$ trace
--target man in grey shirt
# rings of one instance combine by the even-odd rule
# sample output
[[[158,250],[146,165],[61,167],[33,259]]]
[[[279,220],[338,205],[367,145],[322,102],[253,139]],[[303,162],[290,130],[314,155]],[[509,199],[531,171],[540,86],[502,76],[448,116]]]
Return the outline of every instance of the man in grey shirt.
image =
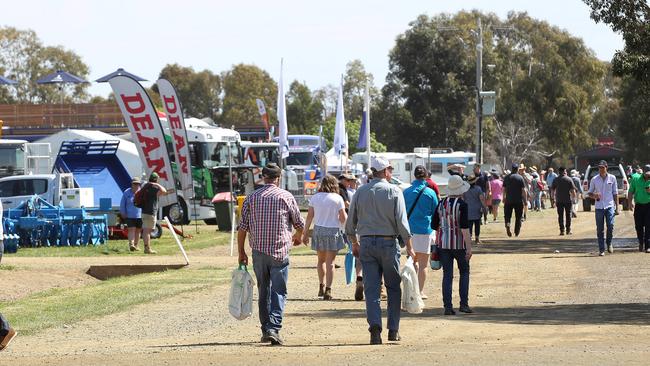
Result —
[[[376,158],[372,160],[373,180],[358,189],[351,201],[345,231],[353,245],[353,253],[362,262],[364,291],[366,302],[367,319],[369,326],[371,344],[381,344],[382,324],[380,302],[380,290],[382,273],[388,296],[388,341],[400,341],[399,328],[401,300],[400,250],[397,239],[399,235],[405,244],[407,255],[415,258],[403,195],[399,188],[387,182],[392,178],[393,169],[388,161],[382,158]],[[356,236],[360,236],[360,244]]]

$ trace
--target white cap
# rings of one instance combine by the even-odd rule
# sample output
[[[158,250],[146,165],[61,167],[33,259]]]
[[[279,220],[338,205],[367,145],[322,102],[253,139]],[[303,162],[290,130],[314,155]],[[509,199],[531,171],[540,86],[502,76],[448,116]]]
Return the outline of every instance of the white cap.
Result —
[[[372,170],[373,169],[376,171],[381,171],[391,166],[390,162],[386,159],[379,157],[374,157],[371,163]]]

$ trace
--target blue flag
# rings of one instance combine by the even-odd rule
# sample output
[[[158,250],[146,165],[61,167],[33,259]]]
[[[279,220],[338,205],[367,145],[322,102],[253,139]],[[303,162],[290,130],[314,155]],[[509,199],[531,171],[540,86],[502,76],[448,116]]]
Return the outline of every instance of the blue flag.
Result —
[[[366,136],[367,124],[368,119],[367,116],[367,112],[364,107],[364,110],[362,114],[362,120],[359,135],[357,147],[359,149],[366,149],[367,147],[367,140]]]

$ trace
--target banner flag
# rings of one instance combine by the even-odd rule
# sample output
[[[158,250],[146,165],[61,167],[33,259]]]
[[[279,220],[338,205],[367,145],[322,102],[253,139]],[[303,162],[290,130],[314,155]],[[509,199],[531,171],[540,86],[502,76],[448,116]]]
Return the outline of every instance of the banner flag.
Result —
[[[362,116],[362,120],[359,135],[357,147],[359,149],[365,149],[368,147],[369,123],[369,110],[370,112],[369,103],[369,91],[366,86],[364,97],[364,102]]]
[[[277,115],[279,126],[279,142],[281,155],[280,158],[283,159],[287,158],[289,155],[288,128],[287,125],[285,97],[283,89],[283,61],[281,61],[281,67],[280,78],[278,86],[277,109]]]
[[[126,76],[115,76],[108,81],[112,88],[125,121],[132,135],[148,177],[155,171],[159,177],[159,183],[171,193],[175,192],[174,180],[168,152],[161,123],[150,99],[143,87],[135,80]],[[176,203],[178,199],[174,193],[160,197],[159,204],[163,207]]]
[[[172,142],[174,149],[175,159],[178,176],[183,196],[186,202],[193,198],[193,181],[187,133],[183,115],[181,102],[178,97],[174,87],[167,79],[159,79],[157,82],[159,92],[169,125]]]
[[[343,104],[343,82],[342,80],[339,88],[338,95],[336,114],[336,119],[334,141],[334,148],[337,155],[343,154],[347,152],[348,144],[346,131],[345,124],[344,109]]]

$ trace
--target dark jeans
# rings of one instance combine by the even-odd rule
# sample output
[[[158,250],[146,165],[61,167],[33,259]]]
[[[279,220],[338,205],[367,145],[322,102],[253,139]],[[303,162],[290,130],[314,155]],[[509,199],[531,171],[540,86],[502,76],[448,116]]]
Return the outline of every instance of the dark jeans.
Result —
[[[505,222],[505,226],[509,228],[512,215],[513,209],[515,213],[515,235],[519,235],[521,228],[522,219],[523,211],[523,202],[517,203],[505,203],[504,208]]]
[[[646,250],[650,248],[650,203],[646,204],[636,204],[634,210],[634,215],[635,227],[639,244],[639,250]]]
[[[472,234],[472,227],[474,227],[474,238],[477,239],[478,239],[480,235],[481,219],[476,219],[478,220],[469,220],[469,228],[470,238]]]
[[[606,248],[605,247],[606,243],[608,247],[612,243],[614,223],[614,207],[610,207],[606,209],[595,209],[595,214],[597,230],[597,234],[599,249],[600,252],[604,252]],[[604,233],[605,227],[607,227],[606,238]]]
[[[2,255],[3,257],[4,247],[3,240],[0,240],[0,264],[2,261]],[[1,218],[0,220],[0,225],[1,223]]]
[[[377,237],[362,236],[360,242],[360,260],[362,264],[364,292],[366,304],[367,321],[370,327],[377,326],[382,329],[382,323],[380,301],[380,293],[382,275],[388,298],[387,305],[388,320],[387,325],[388,330],[399,330],[401,299],[401,277],[399,272],[400,262],[400,249],[396,239]]]
[[[442,290],[443,302],[445,309],[453,309],[452,300],[453,264],[455,259],[457,263],[460,274],[459,286],[460,304],[462,306],[468,306],[469,279],[470,271],[469,261],[465,259],[466,252],[464,249],[460,250],[438,249],[443,271]]]
[[[259,297],[258,302],[259,317],[262,331],[265,332],[270,330],[279,331],[282,326],[282,321],[287,295],[287,285],[289,265],[289,260],[288,256],[284,261],[277,261],[272,257],[263,253],[253,250],[253,267],[257,281],[258,293]]]
[[[558,215],[558,219],[559,227],[561,232],[565,232],[565,227],[567,232],[571,232],[571,221],[572,203],[570,202],[566,203],[557,201],[556,203],[556,207]],[[564,223],[566,219],[566,224]]]
[[[4,337],[7,335],[10,328],[10,326],[6,318],[0,313],[0,337]]]

